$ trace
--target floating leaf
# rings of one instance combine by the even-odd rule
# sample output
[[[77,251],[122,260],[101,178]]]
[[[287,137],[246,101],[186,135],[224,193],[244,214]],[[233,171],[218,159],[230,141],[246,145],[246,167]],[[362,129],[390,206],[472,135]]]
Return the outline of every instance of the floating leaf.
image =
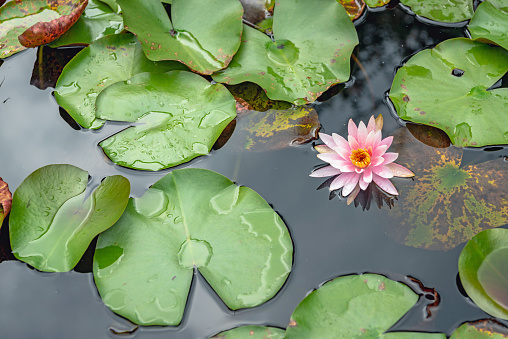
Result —
[[[390,2],[392,0],[364,0],[367,6],[371,8],[381,7],[384,6]]]
[[[105,121],[96,119],[95,112],[95,102],[99,93],[113,83],[126,80],[139,73],[146,72],[165,72],[175,69],[181,69],[186,67],[176,62],[152,62],[145,57],[139,44],[132,34],[120,34],[107,36],[97,40],[77,54],[65,67],[57,83],[55,90],[55,97],[59,105],[63,107],[73,119],[83,127],[95,129],[100,127]]]
[[[136,169],[156,171],[186,162],[198,156],[207,154],[223,130],[236,115],[235,100],[222,84],[212,84],[198,75],[184,71],[173,71],[166,73],[141,73],[124,82],[119,82],[104,90],[97,99],[97,118],[133,122],[137,124],[101,142],[100,145],[111,160],[122,166]]]
[[[490,229],[481,232],[474,236],[465,246],[459,258],[459,272],[462,284],[469,297],[483,310],[490,315],[503,319],[508,319],[508,271],[506,263],[508,259],[508,230],[504,229]]]
[[[123,12],[126,29],[134,33],[139,40],[147,57],[151,60],[179,60],[194,71],[203,74],[210,74],[220,69],[227,67],[233,56],[239,48],[242,31],[242,20],[243,8],[238,0],[174,0],[171,6],[171,21],[168,17],[160,0],[117,0]]]
[[[429,125],[442,129],[456,146],[482,146],[508,143],[508,116],[505,112],[505,106],[508,99],[508,88],[488,89],[493,85],[508,71],[508,50],[463,38],[455,38],[439,44],[435,48],[422,51],[415,55],[402,67],[397,72],[390,91],[390,97],[400,117],[413,122]]]
[[[423,1],[419,0],[399,0],[404,5],[410,7],[411,11],[418,15],[438,22],[449,23],[461,22],[470,19],[473,15],[474,10],[473,7],[473,0],[452,0],[448,1],[436,0],[427,0]]]
[[[1,177],[0,178],[0,227],[1,227],[4,219],[9,213],[11,209],[12,201],[12,195],[10,191],[9,192],[8,184],[3,181]]]
[[[324,284],[319,288],[308,295],[297,307],[291,316],[291,320],[286,332],[286,339],[303,338],[317,338],[354,339],[358,338],[409,339],[429,338],[434,339],[446,339],[446,335],[438,333],[415,333],[399,332],[385,333],[407,312],[418,302],[418,295],[407,286],[401,283],[393,281],[383,276],[372,274],[364,274],[339,277]]]
[[[88,45],[94,41],[107,35],[116,34],[120,33],[124,30],[123,21],[123,17],[104,2],[97,0],[88,0],[88,4],[83,14],[75,24],[64,34],[57,40],[51,43],[50,47],[55,47],[71,45]]]
[[[121,11],[121,9],[116,0],[99,0],[102,2],[106,4],[116,13],[120,13]]]
[[[417,139],[421,142],[429,146],[436,148],[448,148],[451,144],[450,140],[447,134],[443,131],[437,128],[431,126],[414,124],[412,123],[407,123],[406,126],[411,134]]]
[[[488,2],[495,6],[495,7],[500,9],[504,11],[508,11],[508,2],[505,0],[488,0]]]
[[[490,1],[483,1],[478,7],[473,17],[468,26],[468,29],[473,39],[485,42],[493,43],[503,47],[503,48],[508,49],[508,8],[504,11],[495,7]]]
[[[283,339],[285,334],[285,330],[278,328],[273,327],[257,326],[242,326],[223,332],[222,332],[210,338],[213,339],[243,339],[247,338],[252,339]]]
[[[270,99],[289,101],[299,105],[313,101],[327,89],[334,84],[347,81],[350,75],[350,56],[358,40],[355,29],[342,6],[334,0],[301,1],[281,0],[276,2],[273,19],[274,42],[268,36],[248,26],[244,26],[241,46],[228,68],[213,75],[215,81],[231,84],[236,84],[247,81],[256,83],[264,89]]]
[[[508,338],[508,328],[494,320],[490,319],[480,320],[478,321],[465,323],[455,330],[450,339],[503,339]]]
[[[18,0],[9,2],[0,8],[0,58],[4,58],[21,51],[29,47],[36,47],[47,43],[57,38],[72,26],[86,6],[87,0],[35,0],[31,1],[25,0]]]
[[[401,193],[398,202],[388,214],[395,219],[388,233],[397,241],[409,246],[434,250],[448,250],[466,241],[482,230],[502,226],[508,223],[508,182],[506,178],[508,163],[501,158],[477,164],[460,167],[463,150],[454,147],[438,149],[427,146],[417,141],[405,128],[396,131],[391,149],[399,154],[398,163],[411,169],[415,174],[415,181],[405,180],[394,181]]]
[[[62,272],[71,270],[78,262],[94,237],[101,232],[112,226],[121,216],[127,204],[130,191],[130,185],[127,179],[121,176],[106,177],[98,187],[88,196],[86,189],[88,178],[87,172],[71,165],[48,165],[37,170],[28,176],[17,189],[13,196],[12,209],[9,224],[9,228],[12,251],[17,258],[31,265],[41,271]]]
[[[37,58],[33,69],[30,84],[44,90],[49,87],[53,87],[54,88],[61,73],[64,66],[81,50],[78,48],[68,48],[58,49],[40,46],[37,54]]]
[[[99,236],[94,261],[94,277],[99,292],[106,305],[116,313],[140,325],[175,325],[180,324],[195,267],[228,307],[233,310],[256,306],[272,298],[285,282],[292,265],[292,243],[287,229],[282,220],[260,196],[249,188],[237,186],[221,175],[205,169],[184,169],[171,172],[152,186],[141,198],[131,199],[123,216],[113,227]]]
[[[366,3],[362,0],[337,0],[345,9],[350,19],[353,21],[359,18],[364,11]]]

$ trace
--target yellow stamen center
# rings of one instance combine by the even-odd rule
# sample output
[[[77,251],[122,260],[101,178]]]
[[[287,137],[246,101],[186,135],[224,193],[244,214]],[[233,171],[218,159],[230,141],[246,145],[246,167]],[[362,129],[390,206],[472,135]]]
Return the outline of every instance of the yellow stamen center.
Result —
[[[352,164],[360,168],[364,168],[368,166],[369,165],[371,161],[369,153],[366,150],[362,149],[356,149],[358,150],[353,150],[350,157]]]

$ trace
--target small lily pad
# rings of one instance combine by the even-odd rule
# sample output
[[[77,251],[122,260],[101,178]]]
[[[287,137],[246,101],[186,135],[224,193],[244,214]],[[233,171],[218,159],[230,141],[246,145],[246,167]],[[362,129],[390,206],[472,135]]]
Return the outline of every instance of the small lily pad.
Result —
[[[12,195],[10,191],[9,192],[8,184],[3,181],[1,177],[0,180],[0,227],[1,227],[4,219],[9,213],[11,209],[12,201]]]
[[[154,62],[149,60],[144,56],[140,44],[132,34],[120,34],[118,35],[110,35],[97,40],[77,54],[64,68],[55,88],[55,97],[59,105],[63,107],[76,122],[86,128],[96,129],[103,125],[104,120],[96,119],[95,112],[95,101],[100,92],[115,82],[124,81],[139,73],[146,72],[166,72],[170,70],[186,68],[179,63],[170,61],[160,62]]]
[[[463,38],[456,38],[441,43],[434,48],[419,52],[397,71],[389,95],[400,117],[413,122],[429,125],[442,129],[456,146],[482,146],[508,143],[508,115],[505,108],[508,97],[508,88],[489,89],[508,72],[508,50]]]
[[[468,322],[463,324],[455,330],[450,339],[504,339],[508,338],[508,328],[496,321],[492,319],[486,319],[473,322]]]
[[[94,277],[99,292],[105,304],[116,313],[139,325],[178,325],[181,321],[195,268],[199,271],[214,290],[229,308],[234,310],[257,306],[272,298],[284,284],[292,266],[292,242],[286,226],[278,215],[258,194],[246,187],[239,187],[220,174],[205,169],[184,169],[173,171],[154,184],[141,198],[131,199],[124,214],[114,226],[99,236],[94,259]]]
[[[280,328],[260,326],[244,326],[236,328],[217,334],[209,339],[243,339],[247,338],[252,339],[283,339],[285,335],[285,330]]]
[[[391,0],[365,0],[366,5],[371,8],[375,8],[384,6],[388,4]]]
[[[450,23],[455,23],[464,21],[470,19],[473,15],[474,10],[473,5],[473,0],[451,0],[447,1],[437,0],[427,0],[423,1],[419,0],[399,0],[403,5],[407,6],[416,14],[437,22]]]
[[[288,101],[299,105],[312,102],[327,89],[334,84],[347,81],[350,76],[350,56],[358,41],[356,31],[344,8],[335,0],[297,1],[281,0],[276,2],[273,19],[274,42],[265,34],[245,25],[242,37],[242,44],[229,67],[213,75],[214,80],[228,84],[236,84],[247,81],[256,83],[264,89],[270,99]]]
[[[459,272],[462,284],[469,297],[484,311],[493,316],[503,319],[508,319],[508,271],[506,263],[508,259],[508,230],[504,229],[490,229],[481,232],[474,236],[465,246],[459,258]]]
[[[473,39],[496,44],[508,50],[508,6],[506,11],[496,8],[490,1],[484,1],[477,8],[473,17],[468,26],[468,29]]]
[[[86,189],[88,178],[88,172],[70,165],[48,165],[37,170],[28,176],[17,189],[13,195],[12,208],[9,224],[10,240],[13,253],[19,259],[42,271],[57,272],[70,271],[78,262],[94,237],[101,232],[112,226],[121,216],[127,204],[130,191],[130,185],[127,179],[118,175],[105,178],[99,186],[88,196]]]
[[[212,84],[198,75],[184,71],[174,71],[166,73],[141,73],[124,82],[118,82],[105,90],[98,96],[96,116],[101,119],[134,122],[137,124],[102,141],[100,145],[111,160],[122,166],[136,169],[156,171],[186,162],[198,156],[208,154],[221,132],[236,115],[235,99],[222,84]]]
[[[290,339],[326,338],[343,339],[369,338],[390,339],[446,339],[446,334],[432,333],[386,332],[415,305],[419,298],[408,286],[379,275],[371,274],[364,274],[339,277],[324,284],[319,288],[311,293],[300,303],[292,314],[285,338]]]
[[[173,0],[171,7],[171,21],[166,12],[160,0],[117,0],[123,12],[125,27],[136,35],[140,42],[147,57],[151,60],[179,60],[194,71],[203,74],[210,74],[220,69],[227,67],[233,56],[239,48],[242,31],[242,20],[243,8],[238,0]]]
[[[356,20],[357,19],[362,15],[365,9],[365,2],[362,0],[337,0],[345,9],[348,15],[352,21]]]

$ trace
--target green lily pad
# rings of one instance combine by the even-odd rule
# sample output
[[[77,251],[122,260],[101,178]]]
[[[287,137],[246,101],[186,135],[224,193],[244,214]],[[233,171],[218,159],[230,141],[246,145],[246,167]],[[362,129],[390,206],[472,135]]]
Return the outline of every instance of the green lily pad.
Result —
[[[415,305],[419,298],[408,286],[379,275],[371,274],[342,276],[326,283],[311,293],[300,303],[292,314],[290,323],[287,329],[285,338],[289,339],[304,338],[321,338],[346,339],[367,338],[400,339],[404,338],[425,339],[446,339],[446,335],[439,333],[417,333],[399,332],[385,333],[407,312]]]
[[[243,339],[247,338],[252,339],[283,339],[285,334],[285,330],[278,328],[273,327],[257,326],[244,326],[236,328],[217,334],[209,339]]]
[[[101,142],[100,145],[111,160],[119,165],[136,169],[156,171],[186,162],[198,156],[208,154],[221,132],[236,115],[235,100],[222,84],[212,84],[198,75],[184,71],[173,71],[166,73],[141,73],[124,82],[118,82],[105,90],[98,96],[96,117],[103,119],[133,122],[137,124]]]
[[[356,31],[344,8],[335,0],[297,1],[281,0],[276,2],[273,19],[274,42],[268,36],[248,26],[244,26],[241,46],[228,68],[213,75],[215,81],[231,84],[236,84],[247,81],[254,82],[262,87],[270,99],[288,101],[300,104],[312,102],[327,89],[334,84],[347,81],[350,76],[350,56],[358,41]]]
[[[116,0],[98,0],[106,4],[116,13],[121,13],[121,9]]]
[[[480,232],[471,239],[464,248],[459,258],[459,272],[462,284],[469,297],[484,311],[493,316],[503,319],[508,319],[508,271],[506,263],[508,259],[508,229],[491,229]]]
[[[452,23],[461,22],[470,19],[473,15],[474,10],[473,5],[473,0],[450,0],[446,1],[438,0],[399,0],[403,5],[407,6],[416,14],[437,22]]]
[[[388,4],[391,0],[365,0],[366,5],[371,8],[375,8],[384,6]]]
[[[289,233],[282,220],[258,194],[246,187],[239,187],[220,174],[205,169],[183,169],[173,171],[154,184],[141,198],[131,199],[123,216],[113,227],[99,236],[94,259],[94,277],[99,292],[105,304],[116,313],[139,325],[179,325],[183,314],[195,268],[199,271],[226,305],[233,310],[260,305],[273,297],[283,285],[291,269],[293,248]]]
[[[42,271],[59,272],[69,271],[76,265],[95,236],[113,225],[121,216],[127,204],[130,191],[130,185],[127,179],[121,176],[106,177],[98,187],[88,197],[86,189],[89,174],[85,171],[70,165],[48,165],[35,171],[26,178],[14,193],[9,224],[10,240],[13,253],[19,259]]]
[[[508,11],[508,2],[505,0],[488,0],[488,2],[495,6],[495,7],[500,9],[504,11]]]
[[[482,146],[508,143],[508,114],[506,114],[506,103],[508,99],[508,88],[488,89],[508,72],[508,50],[463,38],[456,38],[440,43],[434,48],[419,52],[397,71],[389,95],[400,117],[413,122],[429,125],[442,129],[456,146]]]
[[[0,58],[4,58],[21,51],[29,47],[36,47],[50,42],[56,39],[72,26],[79,17],[86,5],[86,0],[60,0],[56,1],[42,0],[35,0],[33,1],[11,1],[0,8]]]
[[[88,4],[84,12],[75,24],[57,40],[50,44],[51,47],[55,47],[71,45],[88,45],[94,41],[107,35],[116,34],[120,33],[124,30],[123,17],[110,7],[109,5],[102,1],[96,0],[88,0]]]
[[[404,127],[395,132],[391,150],[400,154],[397,163],[410,169],[415,173],[415,180],[393,180],[400,193],[398,203],[387,213],[394,219],[387,233],[398,242],[409,246],[434,250],[449,250],[466,241],[482,230],[499,227],[508,223],[508,183],[506,176],[508,165],[502,158],[460,167],[463,150],[453,147],[436,149],[417,141]]]
[[[76,122],[86,128],[96,129],[103,125],[104,121],[96,118],[95,113],[95,101],[100,92],[115,82],[124,81],[139,73],[146,72],[165,72],[175,69],[181,69],[186,67],[176,62],[154,62],[149,60],[144,56],[140,44],[132,34],[120,34],[107,36],[97,40],[77,54],[64,68],[55,88],[55,97],[59,105],[63,107]]]
[[[468,322],[463,324],[455,330],[450,339],[503,339],[508,338],[508,328],[498,322],[491,319],[486,319],[473,322]]]
[[[3,181],[1,177],[0,178],[0,227],[1,227],[4,219],[9,213],[11,209],[12,201],[12,195],[10,191],[9,192],[8,184]]]
[[[468,26],[468,29],[473,39],[496,44],[508,50],[508,8],[504,11],[495,7],[490,1],[483,1],[478,7],[473,17]]]
[[[359,18],[363,13],[365,9],[365,2],[362,0],[337,0],[345,9],[348,15],[352,21],[353,21]]]
[[[243,8],[238,0],[208,0],[204,2],[200,0],[173,0],[171,7],[171,21],[168,17],[160,0],[117,0],[123,12],[125,27],[137,36],[147,57],[151,60],[179,60],[195,72],[202,74],[210,74],[220,69],[227,67],[240,45],[240,39],[242,32],[242,20]]]

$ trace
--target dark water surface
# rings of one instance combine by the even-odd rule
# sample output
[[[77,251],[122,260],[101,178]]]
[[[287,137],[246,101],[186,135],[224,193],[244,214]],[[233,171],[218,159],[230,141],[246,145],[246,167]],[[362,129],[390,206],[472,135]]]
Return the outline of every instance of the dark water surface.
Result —
[[[367,212],[336,199],[328,201],[328,191],[316,189],[323,180],[308,177],[314,167],[322,163],[310,144],[271,152],[234,152],[231,142],[219,150],[179,167],[206,168],[220,173],[242,185],[250,187],[266,199],[283,218],[290,230],[295,248],[294,267],[286,285],[274,299],[259,307],[235,312],[228,310],[203,279],[196,273],[182,325],[175,328],[140,328],[132,336],[136,338],[204,338],[226,329],[246,324],[272,325],[285,328],[294,309],[310,291],[329,279],[342,275],[365,272],[380,273],[396,280],[411,276],[421,280],[425,286],[437,289],[442,301],[427,320],[424,315],[425,297],[394,329],[446,332],[450,334],[461,322],[489,317],[460,293],[456,283],[458,257],[463,245],[447,252],[438,252],[412,248],[394,242],[386,235],[392,225],[385,208],[380,210],[375,205]],[[0,89],[0,174],[13,192],[27,175],[47,164],[68,163],[87,170],[95,181],[109,175],[121,174],[130,180],[133,196],[139,197],[156,181],[170,171],[150,173],[120,168],[107,159],[97,145],[99,141],[123,128],[121,124],[107,123],[101,131],[73,130],[60,116],[58,106],[52,95],[53,89],[40,90],[29,84],[37,51],[30,50],[11,57],[0,68],[0,82],[5,79]],[[95,288],[91,273],[40,273],[17,261],[10,260],[0,263],[0,338],[54,338],[99,338],[121,337],[111,333],[111,328],[121,331],[132,329],[133,325],[110,311],[104,306]],[[462,29],[432,27],[420,23],[398,8],[390,11],[370,13],[365,22],[357,27],[360,40],[358,58],[365,69],[369,82],[359,67],[354,68],[355,85],[316,107],[325,132],[347,135],[347,120],[366,121],[372,115],[383,114],[385,122],[384,136],[399,127],[383,100],[393,78],[395,69],[403,59],[426,46],[435,44],[452,37],[464,36]],[[506,154],[506,149],[495,152],[468,151],[465,155],[470,161],[492,159]],[[4,243],[7,238],[8,224],[4,223],[0,236]],[[87,271],[85,262],[79,271]]]

